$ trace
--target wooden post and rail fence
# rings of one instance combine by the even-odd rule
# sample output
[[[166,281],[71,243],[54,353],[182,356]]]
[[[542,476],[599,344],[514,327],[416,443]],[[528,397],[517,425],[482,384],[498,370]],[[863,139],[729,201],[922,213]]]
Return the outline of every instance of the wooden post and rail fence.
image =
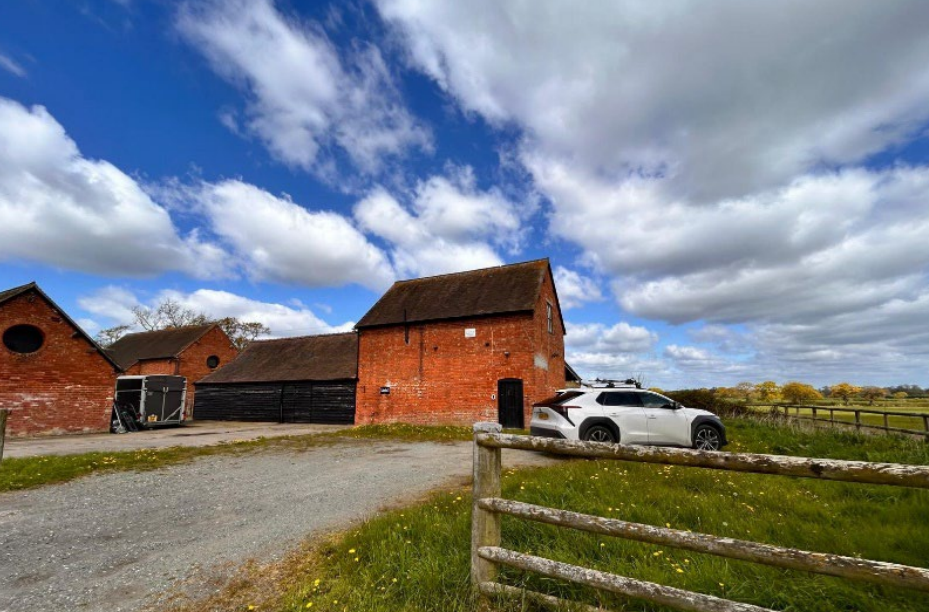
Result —
[[[766,608],[551,560],[501,548],[501,516],[505,515],[561,527],[784,568],[929,592],[929,569],[831,554],[807,551],[584,514],[501,498],[501,452],[503,448],[539,451],[568,456],[673,465],[857,483],[929,489],[929,467],[888,463],[877,463],[743,453],[716,452],[574,441],[504,434],[497,423],[479,423],[474,426],[473,502],[471,554],[471,581],[482,597],[521,597],[552,606],[570,603],[555,597],[498,583],[498,567],[502,565],[679,609],[700,612],[774,612]]]
[[[794,404],[770,404],[770,408],[773,412],[786,418],[850,426],[854,426],[859,431],[863,428],[923,436],[929,438],[929,413],[875,410],[855,407],[825,406]],[[890,426],[889,417],[904,417],[915,420],[921,421],[922,429],[918,429]],[[867,423],[862,420],[862,415],[877,415],[882,417],[882,424]],[[836,419],[836,413],[853,415],[853,419]],[[828,418],[824,417],[827,412]]]
[[[6,427],[9,410],[7,409],[0,409],[0,461],[2,461],[4,449],[5,441]]]

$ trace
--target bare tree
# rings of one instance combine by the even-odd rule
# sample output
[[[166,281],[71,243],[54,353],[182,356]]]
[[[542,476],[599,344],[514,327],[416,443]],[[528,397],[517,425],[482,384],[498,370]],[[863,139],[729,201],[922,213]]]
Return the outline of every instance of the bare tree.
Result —
[[[107,348],[113,344],[129,331],[131,329],[131,325],[124,324],[100,330],[93,339],[102,347]]]
[[[271,329],[259,322],[243,322],[234,317],[226,317],[215,321],[226,333],[240,351],[252,341],[259,337],[270,333]]]
[[[153,308],[137,306],[132,309],[133,314],[138,325],[147,331],[166,329],[172,329],[194,325],[202,325],[212,322],[211,318],[204,313],[192,310],[171,299],[165,299]]]
[[[132,310],[134,317],[134,325],[121,325],[101,330],[96,337],[97,342],[105,347],[109,347],[134,327],[139,327],[146,331],[152,331],[215,323],[221,327],[238,349],[242,349],[258,337],[270,333],[271,329],[259,322],[249,321],[241,321],[235,317],[216,319],[204,313],[185,307],[176,301],[166,298],[153,307],[136,306]]]

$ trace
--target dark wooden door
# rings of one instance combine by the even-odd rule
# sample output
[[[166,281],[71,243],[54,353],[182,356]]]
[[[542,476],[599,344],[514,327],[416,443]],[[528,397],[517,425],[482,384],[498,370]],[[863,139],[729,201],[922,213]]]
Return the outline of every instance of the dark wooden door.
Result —
[[[498,381],[498,419],[500,424],[505,428],[511,428],[520,429],[524,428],[523,387],[523,382],[519,379],[502,379]]]

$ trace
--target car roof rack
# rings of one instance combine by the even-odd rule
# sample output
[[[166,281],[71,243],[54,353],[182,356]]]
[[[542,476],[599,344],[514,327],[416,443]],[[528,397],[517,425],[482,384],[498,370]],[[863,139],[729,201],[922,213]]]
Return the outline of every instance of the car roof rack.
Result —
[[[634,388],[641,389],[642,387],[641,383],[633,378],[625,379],[605,379],[597,378],[592,381],[583,381],[583,386],[594,388]]]

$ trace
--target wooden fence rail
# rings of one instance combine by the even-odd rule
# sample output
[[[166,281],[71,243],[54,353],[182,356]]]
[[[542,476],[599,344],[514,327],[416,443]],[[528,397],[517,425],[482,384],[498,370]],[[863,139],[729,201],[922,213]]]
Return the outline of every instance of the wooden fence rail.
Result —
[[[771,612],[764,608],[576,566],[501,548],[500,517],[504,515],[573,529],[779,567],[929,592],[929,569],[817,552],[812,552],[577,513],[501,498],[501,448],[543,451],[563,455],[717,469],[839,481],[929,489],[929,467],[886,463],[875,463],[741,453],[730,453],[604,444],[502,434],[499,424],[479,423],[474,426],[474,479],[471,552],[473,585],[482,596],[519,596],[550,605],[565,603],[554,597],[501,584],[496,581],[499,564],[680,609],[698,612]]]
[[[915,412],[887,411],[847,407],[788,404],[773,404],[769,407],[778,414],[783,408],[783,416],[787,418],[828,423],[842,425],[853,426],[859,431],[864,428],[929,437],[929,413]],[[921,420],[922,429],[889,426],[889,417],[902,417]],[[862,421],[862,415],[877,415],[882,417],[882,425],[871,424]],[[835,419],[836,413],[853,414],[853,420]],[[819,413],[830,413],[828,418],[820,417]],[[806,411],[811,414],[801,414],[801,411]]]

